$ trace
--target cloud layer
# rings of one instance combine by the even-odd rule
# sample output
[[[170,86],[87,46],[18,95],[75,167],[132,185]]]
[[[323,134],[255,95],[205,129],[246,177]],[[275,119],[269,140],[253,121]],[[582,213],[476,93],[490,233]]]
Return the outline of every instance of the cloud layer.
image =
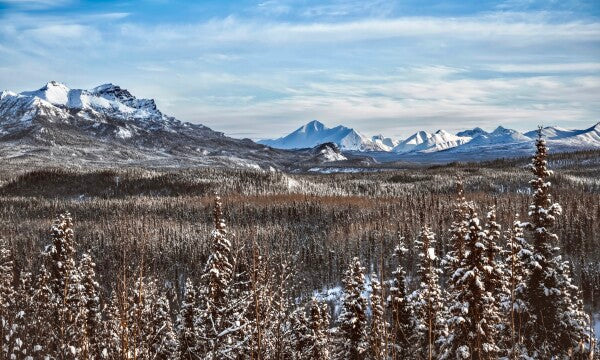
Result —
[[[90,87],[106,82],[118,83],[140,96],[155,98],[162,110],[186,121],[199,122],[232,135],[256,138],[279,136],[314,118],[333,126],[341,122],[372,134],[380,132],[393,136],[407,136],[414,130],[442,128],[455,130],[477,125],[492,127],[500,124],[524,130],[541,123],[581,127],[600,121],[600,22],[588,3],[573,3],[570,10],[536,8],[535,2],[504,2],[477,9],[466,9],[458,2],[446,10],[431,6],[420,13],[403,3],[373,1],[310,3],[300,7],[291,2],[273,0],[237,8],[191,8],[186,12],[202,14],[193,19],[181,18],[181,14],[165,12],[158,22],[154,13],[163,6],[150,1],[148,7],[131,7],[108,3],[102,9],[75,3],[42,1],[0,1],[0,82],[3,88],[19,91],[35,88],[50,80],[60,80],[73,87]],[[57,6],[59,10],[40,10]]]

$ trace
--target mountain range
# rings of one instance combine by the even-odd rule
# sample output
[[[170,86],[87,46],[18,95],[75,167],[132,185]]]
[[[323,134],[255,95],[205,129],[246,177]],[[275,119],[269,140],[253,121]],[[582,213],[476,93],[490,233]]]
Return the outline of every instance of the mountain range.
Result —
[[[257,141],[259,143],[281,149],[295,149],[315,147],[321,144],[330,142],[338,145],[341,150],[372,151],[390,151],[396,144],[391,138],[385,138],[381,135],[369,138],[359,133],[353,129],[340,125],[333,128],[329,128],[317,120],[313,120],[295,131],[279,139]]]
[[[447,162],[459,160],[477,160],[528,155],[533,151],[535,131],[523,133],[500,127],[491,132],[476,128],[455,134],[442,130],[434,132],[420,131],[401,141],[380,135],[369,137],[342,125],[330,128],[315,120],[278,139],[255,142],[249,139],[235,139],[202,125],[182,121],[160,112],[154,100],[137,98],[127,90],[115,84],[105,84],[89,89],[71,89],[62,83],[51,81],[37,90],[18,93],[4,91],[0,93],[0,156],[4,163],[20,164],[24,163],[69,165],[134,166],[212,166],[245,167],[265,169],[301,170],[315,165],[334,164],[341,166],[370,166],[378,162],[410,161],[415,162]],[[542,132],[554,152],[600,148],[600,123],[587,129],[569,130],[557,127],[545,127]]]
[[[330,129],[321,122],[314,120],[285,136],[272,140],[263,140],[258,142],[277,148],[292,149],[307,147],[312,147],[325,142],[332,142],[336,144],[343,150],[353,152],[388,152],[388,155],[371,154],[371,156],[387,159],[392,159],[394,155],[399,158],[420,156],[432,158],[434,153],[441,153],[440,158],[453,154],[466,158],[468,154],[479,155],[492,152],[497,150],[499,155],[507,155],[502,153],[505,148],[510,147],[517,154],[530,151],[534,145],[534,141],[537,136],[537,129],[524,133],[498,126],[493,132],[488,132],[478,127],[453,134],[444,130],[438,130],[432,133],[425,131],[419,131],[403,140],[394,140],[380,135],[370,138],[353,129],[341,125]],[[569,130],[558,127],[543,127],[542,134],[555,151],[568,151],[600,148],[600,123],[589,128],[581,130]]]
[[[259,168],[286,167],[309,158],[309,156],[264,146],[247,139],[233,139],[202,125],[183,122],[162,113],[152,99],[138,99],[127,90],[113,84],[104,84],[91,89],[71,89],[61,83],[52,81],[37,90],[18,93],[3,91],[0,95],[0,156],[7,161],[20,162],[75,164],[122,164],[176,166],[197,165],[216,165]]]

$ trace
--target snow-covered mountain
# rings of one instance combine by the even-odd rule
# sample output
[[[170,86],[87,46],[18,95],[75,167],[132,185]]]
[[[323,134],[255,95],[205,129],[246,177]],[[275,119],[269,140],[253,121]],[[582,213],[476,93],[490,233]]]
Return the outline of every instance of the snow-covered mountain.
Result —
[[[248,139],[233,139],[202,125],[184,122],[160,112],[154,100],[137,98],[127,90],[113,84],[105,84],[89,89],[72,89],[61,83],[52,81],[37,90],[18,93],[7,91],[0,92],[0,158],[10,161],[35,161],[41,164],[123,163],[176,166],[199,165],[215,165],[269,168],[274,167],[296,169],[303,164],[314,164],[334,162],[344,165],[378,161],[382,162],[403,160],[410,161],[441,162],[464,160],[478,160],[529,155],[534,147],[535,131],[524,133],[500,127],[489,133],[478,127],[453,134],[441,129],[433,133],[420,131],[401,142],[382,135],[367,137],[354,129],[343,126],[329,128],[316,120],[279,139],[262,141],[263,146]],[[542,128],[542,133],[553,152],[572,151],[586,149],[600,149],[600,123],[586,129],[572,130],[555,127]]]
[[[90,89],[72,89],[61,83],[52,81],[37,90],[18,93],[3,91],[0,95],[0,157],[7,159],[35,159],[42,162],[69,159],[68,163],[93,162],[111,163],[115,161],[140,163],[197,164],[208,164],[232,166],[269,167],[275,164],[294,164],[302,156],[256,144],[248,139],[233,139],[202,125],[183,122],[162,113],[152,99],[138,99],[127,90],[113,84],[106,84]]]
[[[554,145],[571,146],[575,147],[590,148],[598,147],[600,143],[600,123],[599,123],[589,128],[581,130],[572,130],[559,127],[544,127],[542,130],[542,135],[547,139],[549,144]],[[537,129],[524,134],[533,138],[537,137]]]
[[[400,140],[395,140],[391,138],[387,137],[382,136],[384,135],[379,134],[372,137],[371,139],[378,147],[384,151],[390,151],[396,146],[400,143]]]
[[[314,120],[283,137],[276,139],[269,139],[258,141],[262,144],[281,149],[294,149],[311,148],[318,145],[329,142],[334,143],[339,146],[342,150],[369,151],[389,151],[389,146],[384,144],[384,138],[380,141],[375,141],[359,133],[353,129],[341,125],[333,128],[329,128],[317,120]]]
[[[475,127],[475,128],[458,132],[458,133],[455,134],[460,137],[468,137],[472,138],[476,137],[480,135],[486,135],[489,133],[479,127]]]
[[[464,137],[455,135],[443,130],[439,130],[434,133],[429,133],[425,131],[420,131],[414,134],[394,147],[393,151],[397,153],[420,152],[426,153],[439,151],[449,149],[466,143],[472,139],[469,137]]]
[[[303,126],[287,136],[274,140],[266,140],[259,142],[277,148],[292,149],[313,147],[326,142],[336,143],[342,151],[356,153],[368,152],[364,154],[383,162],[402,159],[418,160],[420,155],[423,159],[443,158],[452,161],[485,158],[520,156],[529,153],[533,148],[537,131],[531,131],[524,134],[512,129],[499,126],[492,132],[488,132],[480,127],[461,131],[455,134],[450,133],[444,130],[438,130],[433,133],[422,131],[415,133],[401,142],[382,135],[378,135],[368,138],[355,130],[344,126],[338,126],[331,129],[316,120]],[[590,128],[582,130],[571,130],[555,127],[545,127],[542,132],[552,149],[559,152],[586,149],[600,148],[599,124]]]
[[[533,139],[522,134],[517,131],[500,126],[490,133],[482,133],[476,136],[456,150],[463,151],[477,147],[482,146],[514,144],[517,143],[529,142],[533,141]]]
[[[325,143],[313,148],[313,152],[315,155],[311,160],[319,163],[330,162],[343,161],[347,159],[341,152],[337,144],[333,143]]]

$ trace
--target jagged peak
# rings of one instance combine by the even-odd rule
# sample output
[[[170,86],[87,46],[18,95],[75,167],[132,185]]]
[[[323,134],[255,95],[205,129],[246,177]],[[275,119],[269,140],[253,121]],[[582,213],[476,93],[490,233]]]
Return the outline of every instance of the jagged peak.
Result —
[[[514,130],[508,129],[502,126],[498,126],[492,133],[493,134],[498,134],[510,132],[514,132]]]
[[[62,83],[54,80],[52,80],[44,85],[40,90],[45,90],[49,89],[53,87],[57,87],[65,89],[69,89],[69,87]]]
[[[104,97],[121,99],[122,100],[136,99],[137,98],[128,91],[128,90],[121,87],[117,85],[111,83],[107,83],[98,86],[90,90],[89,91],[93,94]]]
[[[121,89],[121,87],[112,83],[107,83],[100,85],[88,90],[93,93],[98,93],[106,91],[110,89]]]
[[[311,121],[299,129],[301,131],[307,132],[312,131],[320,131],[324,129],[325,129],[325,125],[319,121],[317,120],[313,120]]]

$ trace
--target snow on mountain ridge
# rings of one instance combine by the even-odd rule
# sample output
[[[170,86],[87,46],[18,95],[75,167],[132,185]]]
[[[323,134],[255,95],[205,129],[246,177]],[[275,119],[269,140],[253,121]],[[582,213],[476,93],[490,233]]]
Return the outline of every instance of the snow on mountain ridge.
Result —
[[[61,105],[65,106],[68,104],[69,96],[70,89],[65,85],[61,83],[54,81],[49,81],[46,85],[39,89],[34,91],[28,91],[20,93],[20,95],[35,97],[37,97],[50,103],[54,105]]]
[[[487,134],[489,133],[479,127],[475,127],[475,128],[458,132],[458,133],[455,134],[460,137],[469,137],[473,138],[482,134]]]
[[[339,146],[341,150],[369,151],[386,151],[388,146],[382,146],[376,142],[353,129],[340,125],[333,128],[329,128],[317,120],[313,120],[287,135],[277,139],[268,139],[259,141],[259,143],[276,148],[287,149],[293,149],[310,148],[328,142],[334,143]]]
[[[154,100],[150,99],[138,99],[127,90],[110,83],[101,85],[91,89],[72,89],[61,83],[54,81],[50,81],[40,89],[32,91],[25,91],[18,94],[8,91],[3,91],[0,97],[0,115],[14,119],[36,107],[43,107],[35,111],[47,112],[48,108],[55,107],[52,112],[59,112],[63,109],[79,112],[82,117],[89,118],[86,112],[100,116],[92,116],[100,121],[105,116],[122,119],[127,121],[134,120],[140,125],[149,122],[148,126],[163,127],[167,130],[172,125],[178,121],[161,113],[158,109]],[[67,117],[67,113],[59,117]]]
[[[393,148],[393,151],[397,153],[422,152],[434,152],[449,149],[466,143],[472,139],[469,137],[462,137],[454,135],[444,130],[441,129],[432,134],[425,131],[420,131],[414,134]]]

